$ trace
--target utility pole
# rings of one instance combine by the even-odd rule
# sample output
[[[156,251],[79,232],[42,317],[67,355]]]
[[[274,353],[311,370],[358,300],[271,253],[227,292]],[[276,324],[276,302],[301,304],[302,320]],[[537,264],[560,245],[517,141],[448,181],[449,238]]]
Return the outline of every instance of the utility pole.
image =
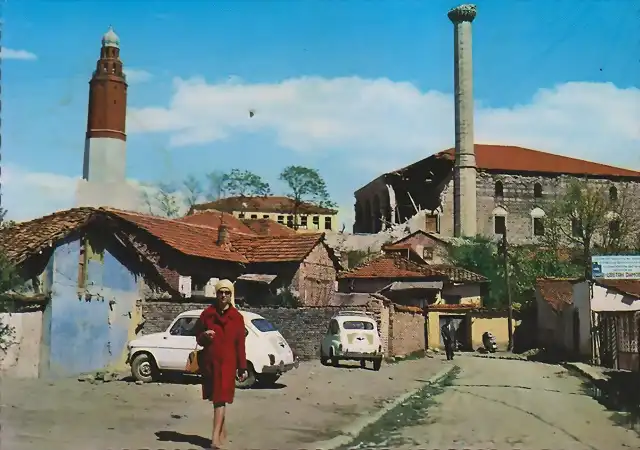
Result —
[[[508,242],[507,238],[506,223],[505,226],[502,242],[503,262],[504,274],[507,294],[508,306],[508,350],[513,352],[513,309],[512,300],[509,277],[508,250]]]

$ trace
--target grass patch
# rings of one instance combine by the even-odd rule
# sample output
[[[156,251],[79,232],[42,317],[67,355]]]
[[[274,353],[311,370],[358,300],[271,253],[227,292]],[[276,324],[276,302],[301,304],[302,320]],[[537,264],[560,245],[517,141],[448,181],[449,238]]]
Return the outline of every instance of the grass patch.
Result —
[[[378,421],[365,428],[350,444],[341,447],[337,450],[367,449],[380,448],[393,448],[405,444],[418,444],[415,442],[409,442],[400,434],[403,428],[424,424],[433,423],[431,418],[426,413],[427,409],[438,402],[434,399],[444,391],[447,386],[451,386],[460,372],[460,368],[456,366],[444,378],[433,384],[427,384],[404,402],[390,410]]]

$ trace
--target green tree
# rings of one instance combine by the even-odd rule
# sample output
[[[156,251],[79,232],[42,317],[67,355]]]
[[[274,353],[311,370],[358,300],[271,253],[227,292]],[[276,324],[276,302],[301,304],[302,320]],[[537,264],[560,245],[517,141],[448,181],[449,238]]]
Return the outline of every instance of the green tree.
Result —
[[[222,176],[221,191],[227,196],[265,197],[271,195],[271,190],[269,184],[258,175],[248,170],[234,169]]]
[[[580,275],[581,267],[564,258],[560,257],[558,253],[548,247],[510,246],[508,255],[509,284],[513,303],[515,308],[525,308],[533,305],[536,279],[543,277],[571,277]],[[504,257],[498,244],[485,237],[479,236],[473,239],[467,239],[453,245],[449,248],[449,259],[452,264],[483,275],[489,280],[483,304],[488,307],[507,307],[507,293],[504,269]]]
[[[294,205],[292,213],[295,219],[294,224],[296,227],[298,223],[298,216],[300,212],[301,206],[305,203],[313,204],[325,208],[336,208],[336,204],[330,199],[326,183],[317,169],[308,168],[303,166],[296,166],[292,165],[285,168],[281,173],[279,179],[287,184],[289,190],[286,195],[293,200]]]
[[[543,245],[558,252],[565,248],[575,249],[585,277],[589,275],[591,270],[591,257],[594,252],[617,254],[632,250],[640,239],[640,193],[636,188],[629,185],[617,187],[594,180],[584,179],[572,179],[565,183],[564,189],[554,189],[558,193],[545,206],[545,214],[544,223],[545,233],[540,240]]]
[[[180,217],[182,211],[185,207],[185,197],[183,193],[171,183],[161,182],[160,183],[148,185],[142,191],[142,195],[149,214],[170,218],[175,218]]]

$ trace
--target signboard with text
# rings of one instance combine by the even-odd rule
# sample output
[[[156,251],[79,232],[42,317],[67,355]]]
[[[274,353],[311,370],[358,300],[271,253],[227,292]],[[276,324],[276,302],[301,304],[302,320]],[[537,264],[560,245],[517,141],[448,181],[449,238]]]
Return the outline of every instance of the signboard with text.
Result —
[[[600,255],[596,256],[592,256],[592,279],[640,279],[640,255]]]

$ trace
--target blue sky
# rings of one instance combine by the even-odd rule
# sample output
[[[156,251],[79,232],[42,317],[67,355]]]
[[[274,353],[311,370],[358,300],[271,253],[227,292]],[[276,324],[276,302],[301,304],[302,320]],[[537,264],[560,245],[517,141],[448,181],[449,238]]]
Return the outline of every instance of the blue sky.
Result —
[[[271,182],[275,192],[282,190],[276,178],[285,165],[298,164],[319,168],[348,223],[353,203],[353,191],[382,173],[453,145],[453,101],[452,27],[445,12],[460,3],[443,0],[415,1],[274,1],[53,2],[33,1],[4,3],[2,118],[3,204],[14,218],[24,219],[72,206],[74,180],[81,174],[89,78],[99,54],[101,36],[111,24],[121,38],[121,58],[130,72],[127,177],[145,182],[178,181],[190,174],[201,176],[214,169],[227,170],[235,167],[255,171]],[[640,8],[635,0],[561,0],[513,1],[479,0],[474,29],[474,74],[476,105],[476,141],[515,144],[640,169],[640,30],[637,26]],[[256,116],[249,121],[248,109],[256,110]]]

